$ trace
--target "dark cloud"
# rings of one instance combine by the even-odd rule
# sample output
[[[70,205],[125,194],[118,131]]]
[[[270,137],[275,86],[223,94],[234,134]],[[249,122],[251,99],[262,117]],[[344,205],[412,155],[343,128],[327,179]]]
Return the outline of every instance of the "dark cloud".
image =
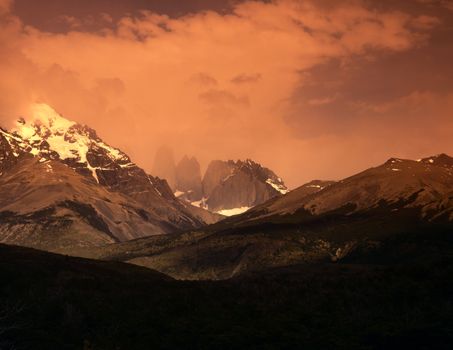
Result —
[[[212,89],[203,93],[199,96],[202,101],[209,104],[213,105],[236,106],[236,105],[241,106],[248,106],[250,102],[248,96],[237,96],[230,92],[222,90]]]
[[[236,84],[253,83],[259,81],[261,78],[261,74],[257,73],[253,74],[241,74],[234,77],[231,81],[232,82]]]
[[[26,23],[42,30],[56,32],[62,32],[73,29],[75,24],[78,29],[91,30],[95,28],[103,28],[98,22],[93,22],[89,19],[98,18],[106,15],[110,16],[113,20],[117,20],[129,13],[133,14],[141,10],[149,10],[158,13],[176,17],[190,13],[195,13],[204,10],[212,10],[226,13],[237,0],[164,0],[78,0],[74,1],[66,0],[15,0],[14,12]]]
[[[428,40],[415,49],[401,52],[374,53],[373,55],[360,57],[350,57],[346,59],[334,59],[310,69],[302,73],[304,83],[296,90],[292,98],[293,112],[285,117],[301,137],[314,137],[325,134],[336,133],[342,133],[348,130],[354,132],[354,125],[365,119],[378,118],[382,121],[388,122],[397,119],[404,120],[408,117],[407,113],[392,113],[384,121],[386,113],[364,113],[363,105],[388,105],[406,96],[419,92],[425,92],[442,96],[453,92],[453,46],[450,41],[453,36],[453,28],[445,21],[445,17],[439,13],[439,18],[444,17],[442,22],[434,21],[436,25],[431,32]],[[438,115],[430,115],[431,120],[435,121]],[[430,18],[429,23],[434,23]]]

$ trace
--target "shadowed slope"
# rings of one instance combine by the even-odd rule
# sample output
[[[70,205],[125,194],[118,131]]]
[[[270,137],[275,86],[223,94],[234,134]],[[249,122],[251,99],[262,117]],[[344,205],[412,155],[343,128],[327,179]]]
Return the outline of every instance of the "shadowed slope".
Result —
[[[451,309],[453,290],[451,276],[453,269],[451,255],[441,255],[434,259],[406,265],[354,265],[335,264],[301,265],[277,269],[271,269],[264,273],[248,274],[229,281],[207,282],[189,282],[175,281],[155,272],[136,266],[66,257],[23,248],[0,245],[0,279],[8,282],[0,284],[0,347],[24,349],[148,349],[192,348],[197,349],[246,349],[255,348],[278,349],[286,348],[327,349],[450,349],[453,343],[453,319]]]

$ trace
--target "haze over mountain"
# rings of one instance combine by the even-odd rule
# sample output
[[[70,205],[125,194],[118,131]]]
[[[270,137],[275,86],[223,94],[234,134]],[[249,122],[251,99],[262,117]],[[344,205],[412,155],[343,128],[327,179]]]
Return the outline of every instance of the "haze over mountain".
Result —
[[[198,161],[195,157],[190,158],[185,155],[178,163],[176,167],[176,182],[174,187],[175,191],[178,191],[183,193],[186,200],[190,202],[193,202],[202,200],[203,196],[202,179],[201,174],[200,165]]]
[[[153,174],[161,178],[166,180],[170,187],[170,188],[174,190],[176,183],[176,168],[174,156],[172,149],[168,147],[162,146],[156,152],[152,169]]]

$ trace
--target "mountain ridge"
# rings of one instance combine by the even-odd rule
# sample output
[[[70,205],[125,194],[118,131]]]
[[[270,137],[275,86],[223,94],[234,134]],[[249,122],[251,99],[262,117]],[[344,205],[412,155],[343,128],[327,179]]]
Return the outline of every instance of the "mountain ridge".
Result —
[[[290,192],[283,196],[275,198],[244,213],[224,220],[206,228],[170,237],[160,237],[138,240],[117,245],[110,245],[97,252],[102,258],[117,259],[157,269],[176,278],[187,279],[227,279],[244,273],[297,264],[315,263],[346,260],[355,255],[365,260],[369,254],[379,254],[392,245],[392,252],[404,252],[415,247],[421,251],[430,239],[438,234],[446,239],[453,228],[453,168],[450,164],[452,157],[444,156],[417,161],[392,158],[385,163],[336,182],[312,182]]]

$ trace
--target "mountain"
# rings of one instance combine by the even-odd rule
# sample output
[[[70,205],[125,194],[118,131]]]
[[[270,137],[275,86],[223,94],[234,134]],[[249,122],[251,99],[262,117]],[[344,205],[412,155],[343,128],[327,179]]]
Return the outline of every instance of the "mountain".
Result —
[[[75,254],[83,254],[85,248],[123,241],[154,234],[158,234],[177,231],[179,227],[163,219],[151,210],[145,210],[140,203],[118,192],[111,192],[105,187],[95,184],[59,161],[30,158],[21,161],[0,177],[0,242],[35,247],[45,250]]]
[[[167,181],[171,189],[175,191],[176,183],[176,167],[173,152],[171,148],[165,146],[161,146],[156,152],[153,165],[152,172],[157,176]]]
[[[166,181],[150,175],[131,161],[127,155],[103,142],[93,129],[65,119],[47,105],[33,105],[31,121],[19,120],[13,132],[0,131],[0,213],[2,220],[0,227],[0,241],[33,246],[56,251],[66,251],[83,247],[127,240],[150,235],[174,232],[181,229],[192,229],[204,225],[203,215],[209,220],[210,213],[201,212],[176,199]]]
[[[337,182],[311,182],[283,196],[274,198],[240,215],[229,218],[209,227],[182,235],[149,238],[106,247],[92,254],[107,259],[118,259],[157,269],[174,277],[188,279],[222,279],[253,271],[304,263],[354,261],[364,263],[375,261],[383,263],[413,260],[442,253],[443,247],[453,246],[451,233],[453,229],[453,158],[443,154],[415,161],[393,158],[381,165]]]
[[[453,159],[447,155],[442,154],[416,161],[394,158],[389,159],[386,163],[330,185],[310,196],[299,193],[302,188],[276,200],[254,208],[241,219],[242,223],[264,219],[273,220],[279,217],[305,214],[310,217],[315,217],[341,209],[345,215],[352,215],[369,212],[376,210],[395,212],[409,210],[417,211],[419,218],[427,221],[444,220],[452,220],[453,173]]]
[[[191,202],[199,201],[203,198],[202,183],[200,165],[196,158],[193,157],[191,158],[184,156],[179,162],[176,167],[176,184],[175,186],[177,194],[181,194],[185,200]]]
[[[285,194],[288,190],[281,179],[270,170],[251,160],[241,161],[227,161],[215,160],[210,163],[201,181],[198,161],[194,158],[184,157],[178,165],[177,170],[178,185],[175,194],[178,198],[183,199],[199,207],[205,208],[212,212],[216,212],[228,216],[240,214],[252,207],[262,203],[271,198]]]
[[[214,161],[210,163],[203,179],[203,191],[207,208],[212,211],[228,214],[236,214],[262,203],[273,197],[279,196],[288,192],[288,190],[281,179],[272,171],[249,159],[245,161]]]

